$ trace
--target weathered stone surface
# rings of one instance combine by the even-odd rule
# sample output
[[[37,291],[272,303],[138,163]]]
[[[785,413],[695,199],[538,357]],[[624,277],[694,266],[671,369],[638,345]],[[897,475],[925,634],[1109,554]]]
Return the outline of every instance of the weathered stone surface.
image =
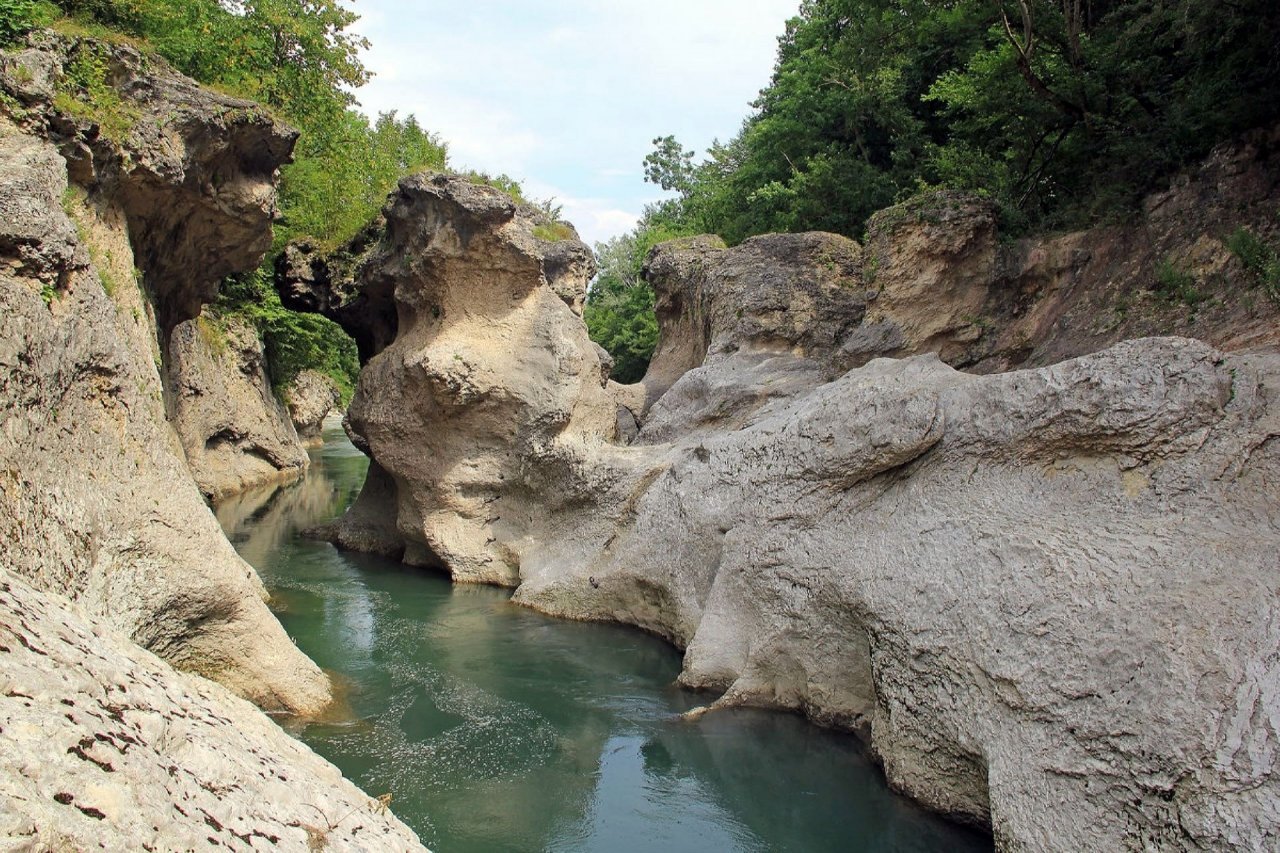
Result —
[[[126,143],[108,141],[80,120],[58,114],[47,97],[70,53],[84,43],[60,43],[0,58],[0,84],[28,104],[22,128],[0,118],[0,421],[0,533],[6,565],[40,588],[65,594],[177,667],[212,678],[266,708],[311,714],[329,702],[328,679],[294,646],[267,608],[261,581],[230,547],[191,479],[176,436],[165,420],[159,328],[182,315],[189,298],[199,301],[205,274],[258,262],[273,204],[273,173],[287,152],[291,134],[214,96],[205,99],[161,65],[144,65],[127,48],[105,48],[139,116]],[[213,171],[226,176],[225,191],[208,198],[192,180]],[[158,221],[149,223],[141,193],[155,191],[170,180],[172,197],[154,200]],[[195,297],[180,290],[189,271]],[[249,231],[260,249],[239,245]],[[151,266],[160,251],[156,239],[170,248]]]
[[[423,849],[413,834],[378,802],[357,789],[331,766],[249,704],[212,683],[177,672],[100,621],[86,618],[58,595],[39,592],[0,567],[0,727],[5,740],[0,759],[0,846],[7,850],[187,850],[223,846],[239,850],[289,850],[406,851]]]
[[[295,479],[303,474],[310,462],[284,404],[275,396],[266,372],[264,346],[255,329],[247,321],[206,313],[176,326],[169,338],[166,402],[169,416],[197,485],[207,498],[216,501],[249,488],[278,481]]]
[[[1273,607],[1280,591],[1280,357],[1227,357],[1191,340],[1153,338],[1041,370],[980,378],[955,372],[931,356],[871,363],[728,434],[709,429],[669,448],[656,475],[632,493],[632,518],[575,563],[572,550],[547,539],[523,551],[517,600],[558,615],[631,622],[687,646],[683,682],[725,692],[721,702],[789,708],[865,734],[894,784],[935,809],[991,826],[1008,849],[1113,849],[1150,844],[1163,848],[1260,849],[1275,844],[1280,802],[1276,728],[1265,720],[1280,682],[1280,630]]]
[[[557,493],[542,489],[551,482],[527,477],[526,454],[549,466],[572,465],[581,454],[571,446],[585,434],[610,439],[617,428],[618,402],[603,388],[601,362],[576,311],[595,266],[590,251],[577,240],[545,241],[534,235],[543,221],[537,209],[517,205],[503,192],[456,177],[426,174],[404,179],[385,211],[386,231],[375,251],[361,263],[360,276],[380,291],[391,281],[399,320],[396,339],[368,361],[348,413],[349,430],[376,461],[364,494],[332,534],[340,544],[388,553],[401,552],[406,562],[447,566],[458,580],[515,585],[520,570],[514,544],[526,536],[534,514],[555,513],[557,500],[580,502],[596,472],[566,469]]]
[[[322,429],[325,418],[340,407],[342,395],[336,384],[326,375],[314,370],[304,370],[297,375],[285,392],[289,414],[298,436],[305,446],[318,446],[322,441]]]
[[[34,47],[6,54],[0,60],[0,83],[24,106],[26,127],[52,141],[64,157],[73,182],[95,195],[109,196],[126,218],[138,268],[144,271],[163,332],[194,316],[216,295],[218,283],[228,274],[254,268],[270,246],[277,170],[290,156],[297,132],[273,120],[255,104],[212,92],[174,71],[160,58],[144,55],[126,45],[43,34],[34,37]],[[85,110],[73,115],[55,108],[53,95],[69,85],[67,67],[83,53],[96,54],[107,68],[106,84],[118,92],[128,130],[114,139]]]
[[[646,388],[599,387],[598,361],[571,312],[551,301],[540,264],[511,250],[511,220],[491,213],[501,199],[440,198],[451,186],[419,178],[406,184],[391,210],[385,269],[404,268],[393,289],[402,323],[396,340],[365,367],[350,423],[378,466],[369,493],[336,532],[342,544],[438,562],[460,579],[519,584],[515,600],[563,617],[620,621],[660,634],[686,650],[682,682],[722,693],[718,703],[788,708],[864,735],[894,785],[937,810],[992,828],[1002,849],[1264,849],[1280,843],[1280,736],[1272,717],[1280,685],[1280,354],[1227,354],[1187,338],[1144,338],[1049,367],[988,376],[959,373],[932,353],[894,361],[874,354],[979,343],[966,311],[988,297],[986,270],[999,259],[990,212],[973,200],[943,197],[946,209],[880,219],[867,252],[905,253],[875,265],[856,244],[826,235],[761,238],[731,250],[701,239],[659,249],[648,264],[658,294],[663,340]],[[651,403],[630,445],[616,413],[642,411]],[[954,272],[959,282],[952,303],[936,294]]]

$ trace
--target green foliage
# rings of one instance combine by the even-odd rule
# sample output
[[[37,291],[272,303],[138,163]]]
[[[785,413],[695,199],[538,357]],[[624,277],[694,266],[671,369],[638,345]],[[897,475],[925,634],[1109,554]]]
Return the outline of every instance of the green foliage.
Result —
[[[64,32],[130,41],[169,60],[178,70],[217,90],[259,102],[301,132],[292,163],[283,168],[275,250],[291,239],[306,237],[323,249],[335,249],[357,234],[376,214],[400,177],[422,169],[446,169],[448,149],[438,137],[422,128],[414,117],[383,113],[372,123],[356,110],[353,91],[370,78],[358,55],[367,43],[349,30],[358,17],[338,0],[60,0],[55,6],[68,17],[56,24]],[[333,377],[349,400],[358,368],[354,344],[336,325],[317,316],[295,314],[283,308],[269,284],[272,257],[256,272],[227,282],[217,310],[249,319],[264,337],[273,384],[282,389],[301,370],[311,366]],[[85,47],[72,60],[67,91],[59,93],[59,107],[99,122],[108,136],[123,137],[134,119],[110,84],[99,54]],[[23,5],[16,0],[0,0],[0,4]]]
[[[203,313],[196,318],[196,330],[207,350],[217,358],[220,358],[226,354],[229,348],[229,342],[224,322],[221,316]]]
[[[283,170],[281,193],[282,222],[277,229],[277,246],[295,238],[306,236],[323,249],[332,249],[348,241],[375,216],[401,176],[426,169],[440,170],[446,167],[447,149],[437,136],[422,129],[413,115],[401,119],[393,112],[381,114],[372,126],[355,110],[344,110],[333,123],[304,134],[299,143],[294,162]]]
[[[7,46],[18,42],[29,31],[49,24],[59,16],[57,8],[51,3],[40,0],[0,0],[0,47]]]
[[[283,307],[273,287],[269,270],[262,269],[226,280],[214,313],[244,318],[255,326],[265,344],[268,371],[277,395],[282,397],[285,389],[302,370],[314,369],[330,377],[340,389],[344,406],[350,401],[360,369],[355,343],[334,322],[318,315],[293,312]]]
[[[1280,250],[1268,244],[1247,228],[1240,228],[1227,238],[1227,247],[1236,256],[1272,299],[1280,301]]]
[[[647,179],[678,194],[674,218],[698,230],[718,233],[731,243],[768,231],[828,230],[858,238],[869,214],[926,188],[978,191],[994,199],[1003,214],[1006,233],[1034,227],[1076,226],[1134,211],[1136,201],[1174,171],[1202,157],[1218,140],[1280,119],[1280,4],[1267,0],[1108,0],[1089,4],[1056,0],[806,0],[780,40],[775,72],[738,135],[728,143],[715,143],[700,164],[671,137],[659,137],[645,164]]]
[[[61,111],[97,124],[100,132],[106,138],[120,140],[127,138],[140,118],[137,110],[124,102],[109,80],[105,47],[91,42],[81,42],[74,47],[54,99],[54,105]]]
[[[498,189],[510,196],[518,204],[528,204],[529,200],[525,196],[519,182],[504,173],[494,176],[484,172],[470,170],[459,174],[474,184],[488,186]]]
[[[642,276],[643,264],[650,250],[657,244],[690,233],[680,229],[664,216],[664,209],[660,206],[647,209],[645,218],[633,232],[596,245],[600,271],[589,291],[584,309],[584,317],[591,339],[608,351],[616,361],[611,377],[622,384],[640,381],[646,371],[658,339],[658,326],[654,310],[654,291]]]
[[[1165,258],[1158,263],[1155,272],[1157,292],[1170,302],[1178,302],[1193,308],[1208,298],[1195,287],[1195,280],[1193,275],[1175,264],[1171,259]]]
[[[534,237],[545,242],[557,242],[575,239],[576,233],[568,223],[556,220],[543,223],[535,226],[532,231]]]

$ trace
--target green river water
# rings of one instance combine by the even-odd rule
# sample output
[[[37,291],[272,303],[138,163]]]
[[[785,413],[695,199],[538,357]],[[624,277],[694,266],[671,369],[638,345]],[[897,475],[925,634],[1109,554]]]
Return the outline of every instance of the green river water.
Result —
[[[332,721],[310,724],[295,733],[371,795],[393,794],[392,809],[437,853],[487,851],[990,851],[991,840],[928,814],[891,792],[854,737],[823,731],[792,715],[746,710],[710,714],[693,724],[676,719],[679,713],[711,700],[675,687],[680,654],[662,641],[626,627],[557,621],[513,605],[504,590],[454,586],[443,576],[415,571],[388,560],[339,552],[330,545],[301,538],[298,531],[336,516],[355,497],[368,463],[331,420],[307,478],[292,486],[249,493],[216,508],[236,549],[261,572],[281,621],[300,648],[335,676],[346,705]]]

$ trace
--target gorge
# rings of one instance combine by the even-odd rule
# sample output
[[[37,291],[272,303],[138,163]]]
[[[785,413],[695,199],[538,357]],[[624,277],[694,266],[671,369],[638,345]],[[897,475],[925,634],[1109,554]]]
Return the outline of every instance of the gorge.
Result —
[[[848,742],[778,717],[730,717],[743,708],[785,710],[858,737],[892,788],[932,811],[991,834],[998,849],[1271,849],[1280,825],[1280,619],[1280,321],[1275,300],[1227,298],[1258,287],[1225,239],[1236,228],[1276,239],[1280,130],[1263,128],[1225,144],[1147,203],[1139,223],[1005,242],[987,200],[946,190],[878,213],[863,242],[819,232],[754,236],[731,248],[712,236],[659,244],[646,258],[662,336],[644,381],[622,386],[581,318],[596,259],[566,222],[470,177],[425,171],[402,179],[375,223],[334,253],[300,242],[280,254],[276,284],[284,304],[330,316],[356,340],[364,366],[344,424],[369,469],[351,509],[332,521],[332,492],[304,512],[345,552],[376,554],[385,595],[423,596],[429,618],[387,621],[403,655],[434,643],[443,657],[472,654],[461,632],[522,645],[518,658],[544,681],[592,667],[597,648],[640,663],[604,698],[645,719],[625,758],[662,767],[703,733],[757,718],[763,748],[828,741],[837,786],[857,777]],[[252,270],[271,246],[277,175],[297,135],[253,103],[210,91],[129,45],[39,32],[0,59],[0,493],[0,737],[0,838],[17,849],[422,849],[380,790],[362,790],[261,712],[274,714],[322,749],[377,742],[388,731],[354,713],[362,699],[306,655],[309,638],[358,648],[360,639],[309,621],[306,582],[271,574],[273,615],[248,534],[323,483],[304,448],[339,393],[317,376],[300,375],[283,402],[271,386],[259,332],[208,311],[223,277]],[[467,720],[449,774],[533,747],[495,714]],[[1194,309],[1137,285],[1172,256],[1225,297]],[[592,710],[554,778],[586,775],[615,730]],[[90,56],[116,94],[110,114],[68,101],[65,81]],[[406,725],[449,729],[447,678],[419,680]],[[904,813],[937,846],[987,843],[917,812]],[[447,573],[453,582],[510,588],[514,603],[567,621],[555,628],[491,590],[454,591],[416,569]],[[455,801],[448,818],[483,825],[503,797]],[[813,774],[821,756],[768,756],[780,776]],[[542,784],[512,797],[530,816],[563,792]],[[389,756],[429,765],[433,754],[392,736]],[[574,666],[538,668],[540,647]],[[354,562],[322,543],[287,545]],[[205,499],[214,504],[249,563],[231,545]],[[320,459],[347,453],[332,434]],[[621,623],[657,638],[579,622]],[[546,716],[585,713],[548,702]]]

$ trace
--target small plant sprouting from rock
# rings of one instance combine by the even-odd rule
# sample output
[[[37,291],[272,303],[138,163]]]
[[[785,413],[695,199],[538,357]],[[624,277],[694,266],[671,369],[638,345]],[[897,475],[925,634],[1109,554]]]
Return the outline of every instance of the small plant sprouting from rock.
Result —
[[[229,346],[227,332],[223,319],[203,312],[196,320],[198,334],[208,350],[216,358],[220,358],[227,353]]]
[[[1156,290],[1169,302],[1180,302],[1189,307],[1194,308],[1208,298],[1196,288],[1194,276],[1174,263],[1171,259],[1165,258],[1159,262],[1155,270]]]
[[[67,114],[97,124],[102,135],[109,139],[120,140],[127,138],[140,118],[137,110],[123,101],[117,90],[108,80],[106,49],[101,45],[86,41],[78,44],[65,68],[54,99],[54,107]]]
[[[1270,298],[1280,301],[1280,251],[1267,243],[1247,228],[1240,227],[1227,238],[1227,247],[1262,286]]]
[[[574,239],[576,235],[572,226],[560,221],[554,221],[537,225],[532,229],[533,237],[546,242],[559,242]]]

